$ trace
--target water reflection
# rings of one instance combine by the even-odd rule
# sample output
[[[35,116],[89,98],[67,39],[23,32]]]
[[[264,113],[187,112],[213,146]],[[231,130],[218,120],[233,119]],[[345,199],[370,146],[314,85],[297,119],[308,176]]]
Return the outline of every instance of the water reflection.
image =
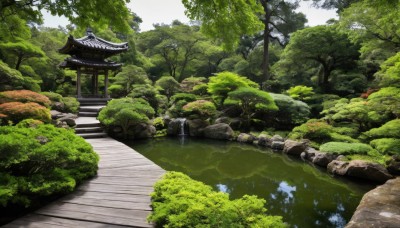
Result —
[[[293,227],[343,227],[350,218],[364,193],[374,187],[341,181],[333,178],[328,174],[298,160],[252,146],[229,142],[208,140],[195,140],[187,137],[184,141],[175,139],[163,139],[155,141],[145,141],[141,143],[135,142],[132,147],[153,161],[164,169],[184,172],[193,178],[204,182],[214,187],[216,190],[229,193],[232,199],[239,198],[246,194],[262,197],[267,201],[266,207],[269,213],[275,215],[281,215],[285,221]]]

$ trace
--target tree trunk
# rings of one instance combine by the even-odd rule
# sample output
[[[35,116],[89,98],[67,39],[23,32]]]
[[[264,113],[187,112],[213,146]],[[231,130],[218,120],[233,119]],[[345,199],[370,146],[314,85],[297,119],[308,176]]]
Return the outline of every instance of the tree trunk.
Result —
[[[19,70],[19,68],[22,62],[23,56],[23,55],[21,52],[19,55],[18,53],[17,60],[17,61],[15,69],[18,70]]]

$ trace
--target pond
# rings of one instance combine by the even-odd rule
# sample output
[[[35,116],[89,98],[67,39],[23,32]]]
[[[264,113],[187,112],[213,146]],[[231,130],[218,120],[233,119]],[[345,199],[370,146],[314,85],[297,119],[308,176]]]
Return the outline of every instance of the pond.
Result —
[[[324,170],[312,166],[296,158],[277,153],[265,148],[233,142],[187,138],[161,138],[152,140],[137,141],[126,143],[134,149],[164,169],[170,171],[180,171],[195,179],[210,185],[216,190],[229,193],[231,199],[239,198],[246,194],[259,196],[267,201],[266,207],[269,214],[282,216],[284,221],[292,227],[344,227],[351,217],[364,194],[375,186],[365,183],[359,183],[342,178],[338,179],[330,175]]]

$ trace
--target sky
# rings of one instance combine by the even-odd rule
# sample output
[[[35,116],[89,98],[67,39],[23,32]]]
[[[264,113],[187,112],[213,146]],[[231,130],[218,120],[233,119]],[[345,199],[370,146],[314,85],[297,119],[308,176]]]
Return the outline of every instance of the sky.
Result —
[[[186,23],[190,21],[184,14],[185,9],[180,0],[132,0],[127,6],[140,17],[142,18],[143,22],[140,27],[142,31],[147,31],[153,29],[153,24],[161,23],[170,24],[173,20],[177,19],[182,22]],[[311,7],[310,2],[301,2],[297,11],[305,14],[308,20],[308,24],[306,25],[312,26],[324,24],[328,20],[332,18],[338,18],[334,10],[328,10],[318,9]],[[67,18],[53,17],[49,13],[43,12],[45,20],[44,22],[44,26],[49,27],[57,27],[60,25],[65,27],[68,23]]]

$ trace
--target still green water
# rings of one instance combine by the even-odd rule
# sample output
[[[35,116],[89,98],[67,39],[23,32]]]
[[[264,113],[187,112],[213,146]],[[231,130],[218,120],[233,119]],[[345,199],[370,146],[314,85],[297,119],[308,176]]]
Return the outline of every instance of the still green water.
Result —
[[[339,179],[331,176],[323,170],[314,167],[296,158],[273,152],[269,149],[232,142],[187,138],[164,138],[158,139],[132,142],[128,143],[131,147],[164,169],[170,171],[180,171],[195,179],[212,186],[216,190],[229,193],[231,199],[239,198],[246,194],[251,195],[256,195],[267,200],[266,208],[269,214],[282,216],[284,221],[292,227],[343,227],[348,222],[364,194],[375,186],[364,183],[356,183],[343,178]]]

